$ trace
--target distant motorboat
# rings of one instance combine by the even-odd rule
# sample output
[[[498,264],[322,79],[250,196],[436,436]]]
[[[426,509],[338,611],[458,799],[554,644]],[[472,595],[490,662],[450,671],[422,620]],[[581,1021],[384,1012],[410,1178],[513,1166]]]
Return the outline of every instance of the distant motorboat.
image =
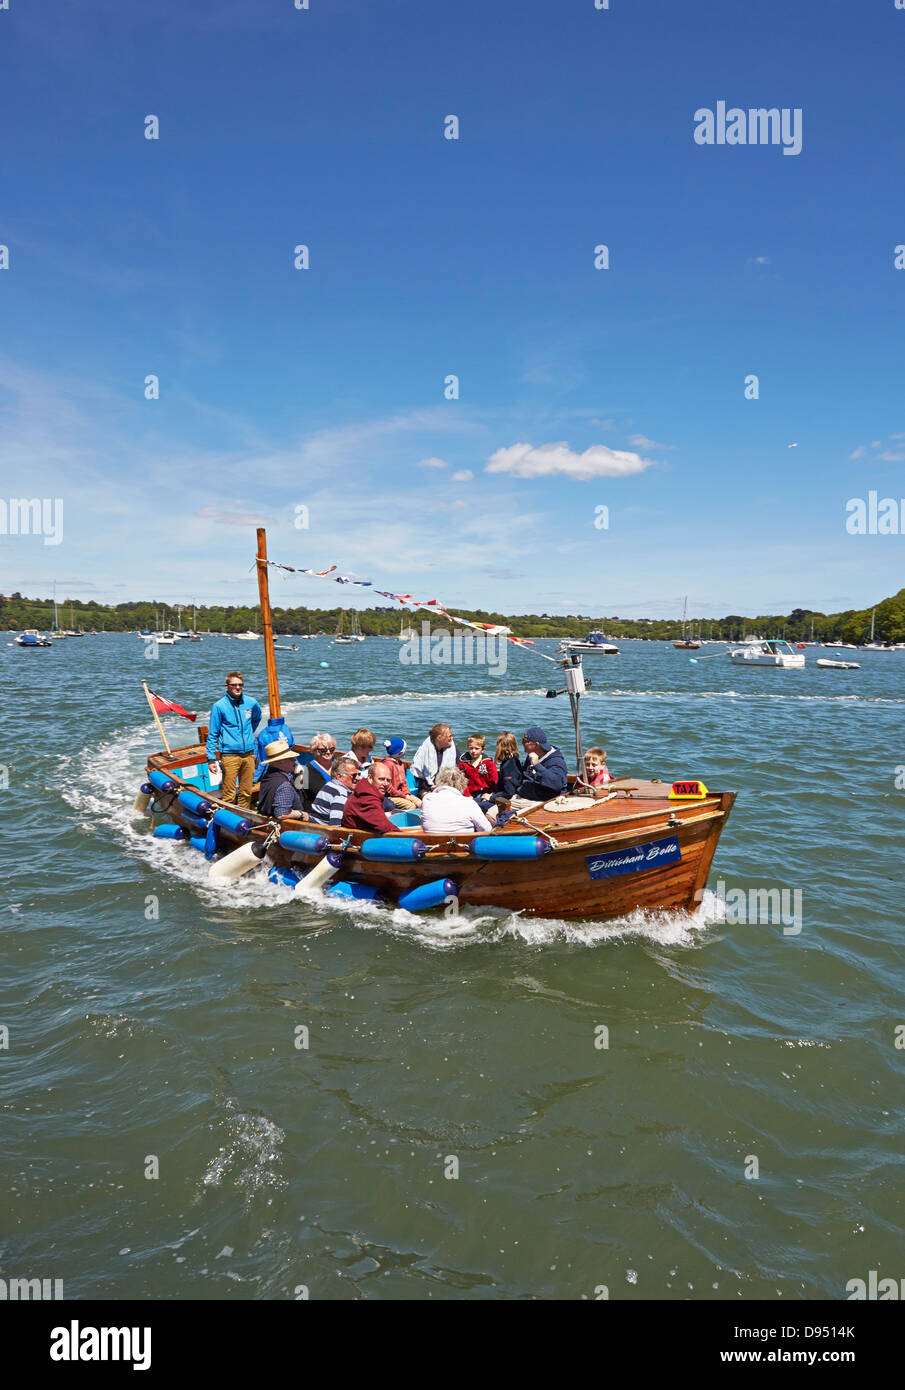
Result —
[[[795,651],[786,640],[764,640],[757,644],[747,643],[742,646],[730,649],[729,654],[731,662],[740,665],[751,665],[800,669],[805,668],[806,660],[804,653]]]
[[[583,639],[563,639],[558,650],[565,653],[596,654],[619,654],[619,647],[608,641],[602,632],[596,631],[590,633]]]
[[[24,648],[52,647],[52,643],[50,639],[35,629],[27,629],[14,639],[14,644]]]
[[[249,641],[250,640],[260,640],[260,634],[249,630],[243,633],[234,634],[237,640]]]

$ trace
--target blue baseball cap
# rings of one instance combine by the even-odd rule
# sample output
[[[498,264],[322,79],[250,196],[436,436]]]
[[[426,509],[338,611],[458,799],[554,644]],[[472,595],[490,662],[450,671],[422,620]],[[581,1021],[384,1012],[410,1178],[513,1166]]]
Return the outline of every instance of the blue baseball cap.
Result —
[[[552,745],[544,729],[538,726],[533,726],[528,728],[525,732],[524,738],[537,743],[545,749],[550,749]]]

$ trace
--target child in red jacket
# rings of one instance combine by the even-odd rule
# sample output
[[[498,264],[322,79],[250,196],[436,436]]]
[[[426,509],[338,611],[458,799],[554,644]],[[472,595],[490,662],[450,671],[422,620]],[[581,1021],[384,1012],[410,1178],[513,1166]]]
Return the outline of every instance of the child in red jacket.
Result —
[[[496,764],[493,760],[485,756],[486,737],[481,734],[473,734],[467,738],[467,750],[460,760],[458,766],[465,776],[467,783],[467,796],[479,797],[494,789],[497,783],[498,771]]]

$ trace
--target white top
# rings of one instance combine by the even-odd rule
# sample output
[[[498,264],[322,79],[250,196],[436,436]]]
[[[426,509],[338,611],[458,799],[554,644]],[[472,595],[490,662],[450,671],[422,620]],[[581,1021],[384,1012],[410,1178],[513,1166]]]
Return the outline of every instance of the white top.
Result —
[[[425,794],[422,804],[422,829],[430,834],[483,832],[488,834],[493,827],[484,813],[472,798],[464,796],[454,787],[444,785]]]

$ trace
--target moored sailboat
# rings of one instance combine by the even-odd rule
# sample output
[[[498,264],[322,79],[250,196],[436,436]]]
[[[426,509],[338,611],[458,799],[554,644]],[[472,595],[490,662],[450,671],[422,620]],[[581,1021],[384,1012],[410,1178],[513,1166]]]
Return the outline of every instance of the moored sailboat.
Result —
[[[682,631],[682,639],[673,642],[673,648],[681,650],[698,650],[702,645],[701,641],[688,636],[687,629],[687,594],[684,600],[683,608]]]

